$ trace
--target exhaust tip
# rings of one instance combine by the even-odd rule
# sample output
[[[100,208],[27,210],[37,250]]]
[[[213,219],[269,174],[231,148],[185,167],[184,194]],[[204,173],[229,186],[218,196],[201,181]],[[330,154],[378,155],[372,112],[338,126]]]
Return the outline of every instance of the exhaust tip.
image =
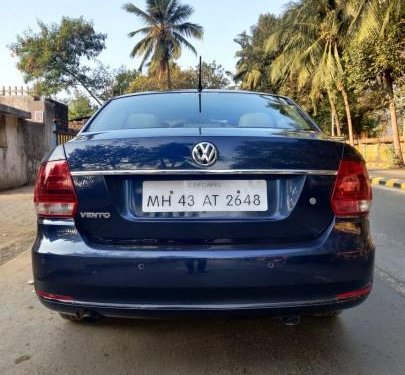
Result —
[[[101,317],[102,316],[98,313],[94,311],[88,310],[79,310],[76,314],[78,321],[89,323],[94,323],[98,321]]]
[[[283,325],[288,326],[296,326],[300,324],[301,320],[301,316],[299,315],[292,315],[288,316],[285,316],[277,317],[276,320],[277,321]]]

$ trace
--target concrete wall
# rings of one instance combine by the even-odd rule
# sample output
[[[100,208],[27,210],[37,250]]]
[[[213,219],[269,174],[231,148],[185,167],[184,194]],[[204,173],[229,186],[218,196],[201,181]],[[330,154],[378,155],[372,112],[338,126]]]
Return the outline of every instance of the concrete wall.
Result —
[[[366,161],[369,168],[390,168],[395,166],[395,155],[391,136],[378,139],[369,139],[361,140],[355,144],[356,149],[361,153]],[[405,139],[403,136],[401,144],[404,158],[405,158]]]
[[[0,147],[0,190],[17,187],[34,182],[38,168],[42,159],[52,148],[54,144],[52,139],[54,136],[52,132],[53,122],[55,118],[59,119],[61,124],[67,126],[67,106],[63,104],[50,99],[45,99],[44,101],[34,100],[30,97],[26,96],[0,96],[0,103],[27,112],[31,113],[31,119],[25,120],[9,114],[5,114],[6,122],[7,148]]]
[[[0,190],[22,186],[34,182],[38,168],[43,157],[50,149],[46,134],[45,125],[40,123],[34,123],[22,120],[10,115],[5,115],[7,146],[6,148],[0,147]]]
[[[28,96],[0,96],[0,103],[26,111],[31,113],[31,118],[29,121],[33,123],[38,123],[45,124],[43,135],[46,143],[51,144],[52,125],[53,125],[54,114],[52,110],[52,106],[46,101],[34,100]]]
[[[19,121],[17,117],[5,115],[5,126],[7,141],[7,148],[0,147],[0,190],[23,185],[27,182],[26,171],[25,165],[26,163],[26,156],[23,149],[24,145],[24,140],[21,134],[21,128],[19,128]]]
[[[27,183],[34,183],[38,169],[43,158],[52,148],[50,144],[51,133],[48,129],[47,125],[40,123],[36,123],[25,121],[25,123],[22,127],[22,136],[24,140],[24,151],[26,158],[26,175]]]

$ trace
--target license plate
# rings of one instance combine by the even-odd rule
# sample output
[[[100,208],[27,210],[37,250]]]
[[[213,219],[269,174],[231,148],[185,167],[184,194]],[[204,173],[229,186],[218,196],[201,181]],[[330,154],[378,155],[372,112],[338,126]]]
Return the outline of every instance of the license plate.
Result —
[[[169,212],[242,212],[246,211],[253,212],[262,212],[268,210],[267,193],[267,182],[264,180],[188,180],[184,181],[143,181],[142,207],[142,211],[146,213]]]

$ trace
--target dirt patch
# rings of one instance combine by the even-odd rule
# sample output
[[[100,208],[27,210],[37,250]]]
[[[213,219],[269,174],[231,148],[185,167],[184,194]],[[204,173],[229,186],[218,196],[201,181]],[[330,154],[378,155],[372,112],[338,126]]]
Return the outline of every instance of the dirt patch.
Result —
[[[0,193],[0,264],[2,264],[18,255],[20,253],[29,249],[34,241],[36,230],[36,217],[33,202],[32,187],[25,187]]]
[[[23,362],[31,359],[31,356],[27,355],[22,355],[24,356],[21,356],[16,359],[15,359],[14,363],[17,364],[19,364]]]
[[[26,238],[25,240],[17,241],[19,240],[14,241],[11,245],[7,246],[0,246],[0,265],[1,265],[10,260],[14,258],[19,254],[31,248],[32,245],[35,239],[35,233],[29,233],[31,234],[23,233]]]

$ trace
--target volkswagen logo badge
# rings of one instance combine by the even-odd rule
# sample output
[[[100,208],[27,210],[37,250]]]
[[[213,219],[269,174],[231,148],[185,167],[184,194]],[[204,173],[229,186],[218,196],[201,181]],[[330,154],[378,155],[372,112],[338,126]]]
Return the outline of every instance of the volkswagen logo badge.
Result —
[[[193,147],[192,152],[192,157],[194,162],[199,166],[204,167],[208,167],[213,165],[217,161],[218,157],[218,153],[216,147],[212,144],[208,142],[200,142]]]

